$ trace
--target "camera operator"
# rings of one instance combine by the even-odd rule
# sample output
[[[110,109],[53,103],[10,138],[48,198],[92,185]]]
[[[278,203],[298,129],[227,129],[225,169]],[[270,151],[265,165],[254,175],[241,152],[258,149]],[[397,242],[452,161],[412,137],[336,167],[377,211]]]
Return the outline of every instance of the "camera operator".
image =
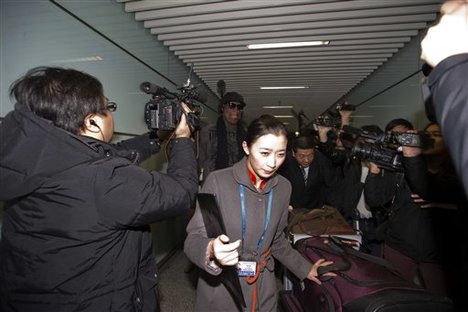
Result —
[[[422,208],[414,194],[417,189],[408,181],[413,181],[414,176],[420,175],[427,170],[425,166],[418,166],[410,156],[415,156],[414,147],[403,146],[403,162],[404,172],[394,172],[380,168],[375,163],[371,166],[369,175],[364,186],[365,198],[368,205],[387,207],[388,211],[388,220],[380,233],[384,239],[384,250],[383,255],[385,259],[392,263],[405,279],[411,282],[417,281],[430,291],[445,296],[449,296],[447,265],[445,261],[453,252],[448,256],[446,248],[442,248],[445,243],[449,246],[450,242],[439,241],[442,237],[453,237],[455,226],[449,222],[440,221],[441,214],[434,213],[432,209]],[[385,131],[406,132],[413,130],[413,126],[405,119],[395,119],[388,123]],[[419,186],[420,190],[425,184]],[[441,232],[446,232],[441,236]]]
[[[360,247],[361,251],[379,256],[381,255],[382,242],[376,239],[376,229],[382,218],[383,211],[377,207],[371,207],[365,202],[363,192],[365,180],[369,171],[369,163],[351,155],[349,151],[343,147],[343,142],[347,145],[343,132],[338,137],[337,142],[340,142],[338,146],[329,140],[329,132],[333,129],[330,127],[318,126],[320,141],[318,148],[328,157],[333,160],[338,181],[332,192],[332,198],[331,203],[338,208],[350,225],[362,232],[362,243]],[[377,126],[371,125],[361,127],[361,130],[378,135],[384,132]],[[342,127],[346,125],[350,125],[350,118],[351,112],[345,111],[339,111],[343,122]]]
[[[441,8],[441,17],[438,24],[430,28],[421,44],[422,53],[420,58],[434,68],[428,77],[427,84],[431,91],[437,120],[441,126],[443,135],[445,139],[456,169],[464,184],[465,193],[468,194],[468,90],[466,86],[468,67],[468,0],[454,0],[445,2]]]
[[[0,127],[2,139],[0,143],[0,200],[6,201],[0,245],[0,311],[154,311],[158,309],[155,261],[152,251],[149,224],[165,218],[184,214],[192,204],[197,190],[197,167],[191,133],[183,114],[175,132],[167,173],[149,172],[135,164],[156,151],[147,134],[116,146],[109,144],[114,132],[114,124],[112,112],[115,108],[104,95],[102,84],[94,77],[76,70],[53,67],[38,67],[29,71],[11,86],[10,95],[16,99],[15,109],[6,116]]]
[[[422,209],[422,216],[427,218],[435,234],[434,239],[438,254],[438,259],[442,266],[446,280],[447,292],[461,310],[466,310],[466,304],[465,309],[461,309],[461,305],[464,300],[461,290],[464,282],[459,278],[460,270],[463,266],[462,258],[463,248],[466,244],[462,238],[467,237],[463,230],[466,226],[461,215],[462,209],[468,205],[461,182],[454,169],[449,155],[444,143],[444,139],[441,135],[439,124],[430,122],[423,131],[435,141],[433,147],[424,149],[416,147],[403,146],[402,151],[404,156],[403,161],[406,179],[413,193],[412,198]]]

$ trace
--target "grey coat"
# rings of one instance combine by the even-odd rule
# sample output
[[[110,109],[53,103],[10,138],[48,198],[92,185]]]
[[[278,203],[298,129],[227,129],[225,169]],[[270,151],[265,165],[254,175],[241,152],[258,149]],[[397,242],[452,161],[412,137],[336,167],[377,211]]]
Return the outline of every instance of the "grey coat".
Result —
[[[291,190],[291,185],[284,177],[277,175],[269,179],[263,191],[257,191],[249,179],[246,164],[246,157],[232,167],[216,171],[209,175],[203,187],[202,192],[215,194],[221,211],[226,228],[226,233],[232,242],[242,238],[241,221],[241,214],[239,190],[239,184],[244,185],[245,191],[246,221],[246,239],[242,243],[245,257],[253,257],[258,259],[260,255],[272,247],[272,256],[284,265],[289,270],[301,279],[306,278],[312,266],[302,255],[292,248],[285,235],[284,230],[287,224],[288,207]],[[195,311],[238,311],[236,305],[228,291],[216,276],[221,272],[212,269],[206,262],[206,251],[209,240],[207,236],[199,207],[197,207],[196,211],[187,228],[188,235],[185,242],[184,251],[191,261],[203,270],[199,276]],[[274,271],[274,259],[269,257],[267,266],[258,278],[258,311],[276,311],[277,299],[277,292]],[[271,217],[268,229],[256,255],[254,252],[259,238],[264,228],[267,204],[269,194],[273,189],[273,194]],[[253,286],[247,284],[244,278],[240,279],[248,311],[251,307]]]

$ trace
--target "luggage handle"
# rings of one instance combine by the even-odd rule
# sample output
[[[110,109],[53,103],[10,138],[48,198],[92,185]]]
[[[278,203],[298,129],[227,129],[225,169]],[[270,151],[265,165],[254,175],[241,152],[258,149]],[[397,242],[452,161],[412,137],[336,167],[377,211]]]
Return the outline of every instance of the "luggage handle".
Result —
[[[339,237],[330,236],[329,245],[332,249],[340,253],[344,253],[355,256],[385,267],[389,270],[395,274],[400,275],[396,269],[388,262],[384,259],[372,255],[359,252],[348,246],[345,245],[344,246]]]
[[[334,264],[326,266],[322,266],[317,269],[318,277],[319,280],[323,282],[328,280],[333,277],[332,276],[328,276],[322,275],[328,272],[332,272],[345,271],[349,270],[351,268],[351,264],[348,262],[344,262],[339,264]]]

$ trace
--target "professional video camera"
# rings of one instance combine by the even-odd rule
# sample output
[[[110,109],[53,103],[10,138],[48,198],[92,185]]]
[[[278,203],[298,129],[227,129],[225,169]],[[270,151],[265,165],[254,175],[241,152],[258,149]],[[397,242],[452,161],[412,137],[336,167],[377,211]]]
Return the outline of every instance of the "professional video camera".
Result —
[[[389,132],[388,131],[384,138],[384,142],[390,145],[400,146],[404,146],[419,147],[424,149],[433,147],[434,141],[430,136],[420,130],[419,132],[413,133]]]
[[[377,144],[366,143],[360,142],[356,142],[352,147],[351,151],[351,155],[356,157],[362,160],[368,160],[375,163],[380,167],[392,171],[403,171],[402,162],[402,154],[396,150]]]
[[[345,147],[351,150],[351,155],[363,160],[368,160],[377,164],[379,167],[393,171],[403,171],[402,162],[402,155],[399,151],[399,147],[404,146],[408,146],[424,148],[428,148],[432,146],[434,142],[429,136],[422,132],[412,133],[389,132],[381,134],[376,134],[349,126],[344,126],[340,135]]]
[[[173,130],[178,124],[182,115],[185,114],[189,126],[192,133],[200,128],[200,121],[199,116],[202,110],[200,104],[205,102],[206,98],[200,93],[196,91],[194,86],[190,84],[191,69],[187,83],[178,89],[180,93],[175,93],[171,92],[165,88],[161,87],[149,82],[144,82],[140,84],[140,90],[153,96],[145,106],[145,120],[147,125],[150,130]],[[181,105],[182,101],[190,108],[191,112],[185,113]]]

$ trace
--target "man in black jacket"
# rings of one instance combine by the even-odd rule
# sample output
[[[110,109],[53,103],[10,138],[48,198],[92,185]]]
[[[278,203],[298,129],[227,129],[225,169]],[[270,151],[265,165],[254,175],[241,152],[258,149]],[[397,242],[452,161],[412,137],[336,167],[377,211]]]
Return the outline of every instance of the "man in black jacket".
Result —
[[[320,207],[324,204],[329,204],[328,191],[335,186],[336,180],[336,176],[331,164],[331,161],[315,148],[316,143],[314,137],[307,135],[301,135],[293,139],[292,150],[292,154],[287,156],[286,160],[278,171],[292,183],[292,192],[290,200],[290,205],[294,208],[306,208],[311,209]]]
[[[445,143],[450,152],[455,168],[463,183],[465,193],[468,197],[468,90],[467,86],[468,66],[468,0],[454,0],[445,2],[441,8],[441,17],[438,24],[430,28],[421,44],[421,59],[433,68],[428,78],[427,85],[431,91],[436,120],[440,124]],[[460,293],[464,294],[468,293],[468,248],[465,241],[465,251],[462,261],[464,265],[461,269],[460,279],[463,283]],[[466,207],[460,211],[464,214],[462,222],[466,223],[468,213]]]
[[[443,136],[450,151],[456,169],[464,184],[465,193],[468,195],[468,92],[467,84],[468,68],[468,2],[464,0],[454,0],[445,2],[441,9],[442,16],[438,24],[430,28],[421,44],[422,50],[421,59],[434,68],[428,77],[428,85],[432,93],[437,121],[441,126]]]
[[[167,173],[149,172],[138,166],[136,162],[150,156],[155,150],[146,134],[117,146],[109,144],[114,130],[112,112],[115,108],[104,95],[102,85],[96,78],[73,69],[41,67],[31,70],[11,86],[11,94],[16,100],[15,110],[6,115],[1,125],[0,156],[0,200],[5,202],[0,250],[0,311],[153,311],[157,309],[155,260],[152,251],[149,224],[161,219],[186,213],[193,202],[197,188],[197,168],[190,130],[183,115],[175,131]]]

